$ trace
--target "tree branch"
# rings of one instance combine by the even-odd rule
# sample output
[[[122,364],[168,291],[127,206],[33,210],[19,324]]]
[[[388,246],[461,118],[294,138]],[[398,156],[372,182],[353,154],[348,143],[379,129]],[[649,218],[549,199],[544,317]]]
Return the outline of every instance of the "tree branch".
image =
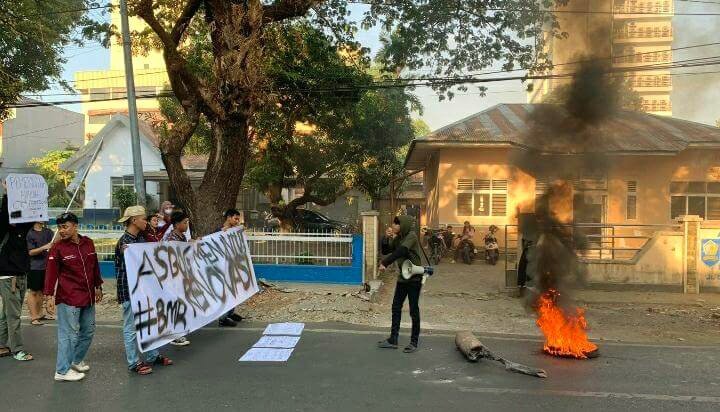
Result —
[[[197,12],[203,0],[189,0],[182,12],[180,16],[174,25],[171,34],[172,39],[175,44],[179,44],[185,31],[189,25],[192,19]]]
[[[265,23],[277,22],[306,15],[309,10],[315,5],[323,3],[325,0],[276,0],[273,4],[269,5],[263,6],[263,19]]]
[[[185,59],[178,51],[178,42],[174,41],[173,37],[164,28],[155,15],[152,0],[141,0],[136,7],[136,14],[143,19],[159,38],[162,44],[166,62],[167,73],[173,87],[173,91],[177,93],[176,86],[182,85],[180,92],[186,92],[188,96],[177,96],[184,108],[186,108],[187,100],[194,97],[204,107],[208,109],[205,113],[210,117],[221,117],[223,112],[220,106],[207,97],[197,77],[190,73],[187,69],[187,63]]]

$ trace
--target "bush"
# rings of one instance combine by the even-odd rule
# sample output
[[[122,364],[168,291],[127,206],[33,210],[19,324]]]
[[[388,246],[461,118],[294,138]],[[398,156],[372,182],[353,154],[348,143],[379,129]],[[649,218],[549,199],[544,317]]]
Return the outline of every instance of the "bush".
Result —
[[[301,265],[314,265],[313,260],[315,259],[311,258],[314,256],[311,252],[307,251],[303,252],[302,252],[297,256],[303,256],[301,257],[296,259],[296,264]]]
[[[133,206],[137,203],[135,191],[132,187],[116,187],[113,192],[113,198],[117,203],[120,208],[120,214],[122,215],[127,207]]]

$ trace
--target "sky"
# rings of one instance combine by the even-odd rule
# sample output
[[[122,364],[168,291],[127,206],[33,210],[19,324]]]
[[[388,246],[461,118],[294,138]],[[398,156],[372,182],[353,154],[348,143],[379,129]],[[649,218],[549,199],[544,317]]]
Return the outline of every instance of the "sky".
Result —
[[[422,119],[434,130],[500,103],[526,103],[526,98],[523,85],[519,80],[491,83],[487,94],[483,98],[472,85],[467,92],[458,92],[452,100],[440,101],[430,88],[418,88],[414,92],[420,99],[424,107],[423,113],[413,115]],[[672,96],[674,116],[685,119],[714,125],[716,120],[720,118],[720,72],[700,75],[673,76],[674,88]],[[675,16],[673,20],[674,34],[673,48],[684,46],[715,42],[720,42],[720,16]],[[65,55],[68,59],[63,76],[66,80],[73,80],[75,71],[98,70],[105,70],[109,68],[109,51],[96,44],[90,44],[83,48],[67,48]],[[701,3],[676,0],[676,12],[693,13],[709,12],[720,13],[720,0],[715,3]],[[694,49],[674,53],[673,60],[686,59],[707,56],[720,56],[720,45],[711,47]],[[359,41],[374,52],[379,48],[379,29],[359,32]],[[355,5],[352,9],[354,17],[360,17],[365,6]],[[693,69],[697,71],[720,71],[718,65]],[[47,101],[64,99],[68,100],[70,96],[57,96],[43,99]],[[80,105],[66,105],[69,110],[80,111]],[[64,91],[53,90],[45,93],[64,93]],[[489,67],[489,71],[496,71],[499,67]],[[681,72],[690,72],[685,67]]]

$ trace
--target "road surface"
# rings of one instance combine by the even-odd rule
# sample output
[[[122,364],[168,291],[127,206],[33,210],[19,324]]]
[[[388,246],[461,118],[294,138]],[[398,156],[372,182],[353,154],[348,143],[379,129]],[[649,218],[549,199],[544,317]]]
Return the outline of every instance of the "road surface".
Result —
[[[410,354],[375,347],[376,342],[386,336],[385,330],[337,324],[308,324],[289,362],[277,364],[241,363],[237,359],[261,337],[265,324],[247,324],[235,329],[205,328],[190,335],[191,345],[183,348],[170,347],[164,352],[176,362],[172,367],[158,367],[150,376],[136,376],[126,371],[119,325],[99,325],[87,361],[93,368],[81,383],[53,382],[56,329],[53,324],[40,327],[22,326],[26,347],[37,359],[23,364],[10,358],[0,358],[0,411],[6,411],[215,411],[220,409],[251,411],[556,411],[720,411],[720,347],[634,345],[625,343],[599,343],[602,355],[599,359],[582,361],[549,357],[539,352],[540,343],[532,338],[493,335],[481,337],[486,346],[514,361],[546,369],[550,377],[542,379],[506,372],[500,365],[487,362],[470,364],[456,351],[452,333],[425,331],[421,339],[421,352]],[[408,335],[402,334],[401,343],[406,343]]]

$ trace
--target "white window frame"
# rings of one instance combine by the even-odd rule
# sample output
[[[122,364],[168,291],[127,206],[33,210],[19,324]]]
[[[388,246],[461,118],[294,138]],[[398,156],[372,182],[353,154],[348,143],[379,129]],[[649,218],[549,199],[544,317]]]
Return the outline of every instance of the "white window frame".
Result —
[[[456,206],[455,215],[458,217],[477,217],[481,218],[500,217],[507,217],[508,205],[509,179],[479,178],[465,178],[456,180]],[[458,201],[460,194],[471,194],[471,209],[472,213],[469,215],[463,215],[459,214]],[[476,214],[476,209],[475,202],[477,194],[484,194],[488,195],[488,214],[484,215]],[[494,206],[494,200],[496,195],[503,195],[505,199],[505,212],[502,214],[495,214]],[[478,183],[480,181],[489,181],[489,187],[481,189]],[[460,189],[462,181],[466,186],[469,180],[472,189]]]
[[[709,199],[715,199],[720,198],[720,193],[711,193],[708,189],[708,184],[712,183],[716,184],[720,184],[720,182],[714,181],[672,181],[670,185],[669,195],[670,199],[670,210],[669,212],[671,220],[678,218],[672,216],[672,201],[673,197],[685,197],[685,206],[684,211],[686,216],[689,212],[689,197],[701,197],[705,199],[705,209],[702,218],[707,219],[708,213],[708,207]],[[705,192],[692,192],[688,190],[685,192],[672,191],[672,183],[684,183],[689,185],[691,183],[705,183]]]

